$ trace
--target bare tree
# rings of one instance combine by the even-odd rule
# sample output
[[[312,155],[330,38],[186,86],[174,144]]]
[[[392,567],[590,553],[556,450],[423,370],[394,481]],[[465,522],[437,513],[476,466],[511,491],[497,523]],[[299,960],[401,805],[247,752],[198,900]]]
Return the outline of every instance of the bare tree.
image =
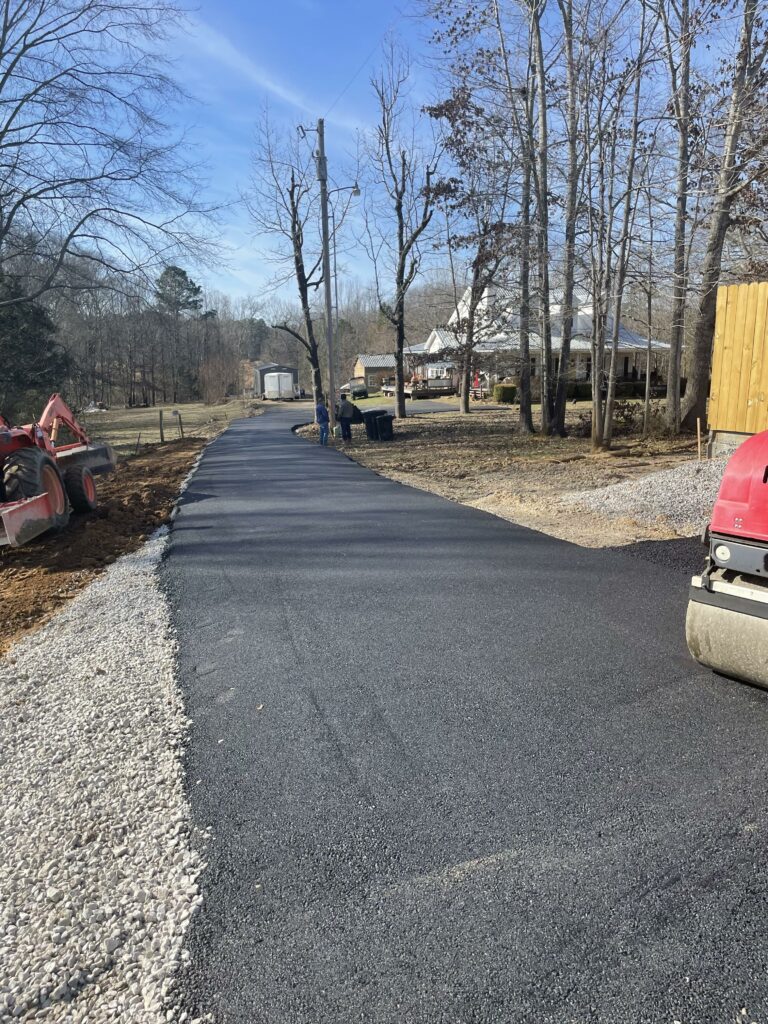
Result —
[[[167,112],[182,95],[167,72],[163,50],[166,39],[180,21],[180,10],[168,0],[0,0],[0,274],[23,276],[24,288],[0,298],[0,306],[27,301],[58,287],[65,263],[68,267],[67,289],[78,286],[77,267],[83,267],[83,287],[93,285],[86,268],[97,265],[113,274],[142,272],[147,279],[176,257],[211,255],[201,220],[211,210],[199,201],[195,169],[183,142],[166,121]]]
[[[540,374],[541,396],[541,430],[546,434],[551,432],[554,421],[554,395],[551,376],[552,352],[552,337],[550,297],[550,237],[549,214],[551,200],[549,182],[549,113],[547,87],[548,77],[542,37],[542,22],[547,0],[524,0],[529,23],[532,55],[531,69],[534,75],[528,86],[536,98],[536,124],[537,136],[531,168],[536,204],[536,228],[535,232],[538,278],[539,332],[541,343],[541,363]]]
[[[556,392],[554,400],[554,414],[551,426],[552,432],[565,436],[565,422],[568,376],[574,318],[574,301],[576,258],[576,242],[579,183],[583,167],[583,151],[579,145],[579,130],[581,95],[580,53],[577,41],[586,35],[575,25],[574,0],[558,0],[563,33],[566,86],[566,107],[563,119],[567,152],[565,180],[564,227],[564,254],[562,272],[561,342]]]
[[[631,103],[631,112],[623,132],[628,138],[624,152],[626,169],[622,195],[618,201],[623,208],[619,237],[616,246],[615,273],[612,285],[613,297],[611,335],[611,352],[603,443],[606,448],[610,447],[612,439],[619,340],[625,283],[631,254],[631,244],[636,213],[638,205],[638,193],[634,185],[638,159],[638,140],[640,129],[640,100],[649,42],[652,38],[658,19],[648,25],[648,13],[646,3],[642,0],[637,54],[626,70],[627,86],[626,91]],[[619,94],[623,97],[625,89]]]
[[[533,433],[531,388],[530,333],[531,303],[530,280],[531,256],[531,223],[532,183],[534,160],[534,90],[528,87],[532,74],[531,36],[528,32],[528,49],[525,62],[524,84],[515,86],[509,52],[507,45],[499,0],[492,0],[492,22],[498,49],[501,93],[519,144],[519,157],[521,166],[520,211],[519,327],[518,331],[520,351],[519,397],[519,429],[525,433]]]
[[[705,419],[716,306],[716,295],[720,277],[722,256],[727,234],[733,225],[732,211],[739,198],[755,181],[765,176],[766,124],[764,96],[768,77],[766,70],[768,51],[768,35],[758,0],[743,0],[738,50],[730,75],[731,85],[723,131],[719,169],[702,266],[699,304],[694,324],[689,363],[690,369],[687,389],[682,411],[682,426],[695,430],[697,418]]]
[[[666,417],[668,428],[676,433],[680,426],[680,394],[681,364],[684,334],[687,288],[686,255],[687,207],[689,191],[691,112],[691,60],[694,38],[690,9],[690,0],[661,0],[659,10],[664,30],[665,54],[668,67],[671,91],[670,100],[677,136],[674,244],[674,289],[672,323],[667,381]]]
[[[444,125],[446,154],[452,158],[455,175],[435,184],[444,216],[446,247],[451,270],[454,300],[452,316],[444,328],[450,331],[460,366],[460,412],[469,413],[471,375],[476,345],[499,331],[508,322],[509,297],[506,287],[501,304],[495,300],[497,285],[507,285],[507,270],[515,248],[516,225],[509,221],[509,209],[512,204],[512,178],[518,167],[510,155],[504,124],[492,110],[473,102],[466,80],[457,69],[451,94],[445,101],[427,108],[428,113]]]
[[[373,197],[367,206],[365,244],[374,267],[380,310],[394,329],[396,369],[396,417],[402,418],[406,416],[404,386],[404,351],[406,339],[406,297],[422,266],[425,235],[433,216],[435,199],[434,182],[437,171],[438,149],[433,146],[427,154],[418,142],[415,120],[409,116],[407,88],[410,75],[410,60],[390,46],[384,69],[371,81],[378,105],[378,125],[368,145],[368,156],[373,172]]]
[[[322,376],[312,300],[312,295],[322,284],[322,255],[319,220],[319,207],[312,150],[303,138],[278,139],[265,110],[257,125],[251,190],[244,198],[252,220],[259,234],[269,239],[271,256],[278,269],[277,284],[293,280],[296,286],[303,320],[301,327],[286,320],[274,323],[273,327],[291,336],[305,350],[311,369],[313,396],[316,405],[323,395]]]

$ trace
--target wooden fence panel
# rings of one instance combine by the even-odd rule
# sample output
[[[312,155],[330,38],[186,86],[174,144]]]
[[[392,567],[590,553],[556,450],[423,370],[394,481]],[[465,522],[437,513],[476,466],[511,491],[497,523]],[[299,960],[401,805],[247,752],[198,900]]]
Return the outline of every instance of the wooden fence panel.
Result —
[[[720,414],[720,409],[722,398],[725,394],[724,372],[723,368],[725,361],[724,345],[725,337],[725,325],[727,316],[728,294],[726,288],[721,288],[718,293],[716,312],[715,335],[713,345],[713,349],[709,405],[708,409],[710,425],[719,420]]]
[[[709,425],[712,430],[746,433],[752,433],[768,429],[768,282],[720,287],[718,291],[709,410]]]
[[[756,343],[753,350],[754,372],[750,387],[746,431],[751,434],[768,427],[768,284],[759,286],[757,305],[757,312],[754,333],[755,339],[763,339],[763,344]]]
[[[743,343],[743,326],[745,318],[745,304],[743,300],[742,286],[734,286],[729,291],[733,292],[728,297],[728,305],[726,311],[723,372],[724,376],[723,403],[723,416],[732,425],[727,429],[735,431],[740,392],[741,374],[741,351]]]
[[[752,378],[753,356],[754,350],[760,347],[754,343],[755,336],[754,332],[757,306],[758,285],[747,285],[742,292],[742,301],[744,309],[744,320],[741,331],[741,346],[742,350],[739,392],[739,399],[735,415],[736,431],[745,432],[750,399],[750,390]]]

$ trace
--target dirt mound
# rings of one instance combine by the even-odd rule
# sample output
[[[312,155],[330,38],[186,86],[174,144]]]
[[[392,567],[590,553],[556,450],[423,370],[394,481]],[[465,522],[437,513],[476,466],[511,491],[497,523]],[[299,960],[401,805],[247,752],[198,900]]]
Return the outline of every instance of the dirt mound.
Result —
[[[17,638],[36,629],[120,555],[136,549],[154,529],[168,521],[179,487],[206,440],[195,437],[155,446],[119,463],[117,471],[112,477],[97,478],[100,505],[94,513],[73,516],[67,529],[57,535],[48,534],[20,549],[0,548],[0,594],[3,598],[0,619],[0,655],[4,654]]]

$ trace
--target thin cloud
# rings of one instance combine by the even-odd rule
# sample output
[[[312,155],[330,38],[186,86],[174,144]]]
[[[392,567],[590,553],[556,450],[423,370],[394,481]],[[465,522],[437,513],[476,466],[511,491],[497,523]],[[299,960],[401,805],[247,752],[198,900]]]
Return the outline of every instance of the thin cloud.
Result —
[[[266,69],[262,67],[241,51],[225,36],[200,19],[194,18],[192,22],[191,40],[197,50],[201,53],[249,81],[260,90],[283,102],[315,117],[323,115],[316,105],[310,103],[303,95],[279,81]],[[351,132],[359,131],[363,127],[359,122],[337,115],[329,115],[329,121]]]

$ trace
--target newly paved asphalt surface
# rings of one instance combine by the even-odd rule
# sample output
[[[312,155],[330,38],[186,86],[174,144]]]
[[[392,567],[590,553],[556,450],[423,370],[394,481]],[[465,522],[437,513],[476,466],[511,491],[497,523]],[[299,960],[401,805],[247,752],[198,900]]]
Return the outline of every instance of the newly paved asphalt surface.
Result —
[[[290,411],[237,423],[208,449],[177,520],[164,573],[181,640],[180,671],[193,726],[188,754],[188,786],[196,823],[211,829],[203,908],[190,933],[191,970],[185,980],[189,1011],[213,1011],[218,1021],[279,1024],[554,1022],[729,1024],[737,1019],[764,1022],[768,1013],[768,694],[717,677],[690,662],[683,639],[686,573],[614,551],[584,550],[378,477],[340,455],[292,436]]]

